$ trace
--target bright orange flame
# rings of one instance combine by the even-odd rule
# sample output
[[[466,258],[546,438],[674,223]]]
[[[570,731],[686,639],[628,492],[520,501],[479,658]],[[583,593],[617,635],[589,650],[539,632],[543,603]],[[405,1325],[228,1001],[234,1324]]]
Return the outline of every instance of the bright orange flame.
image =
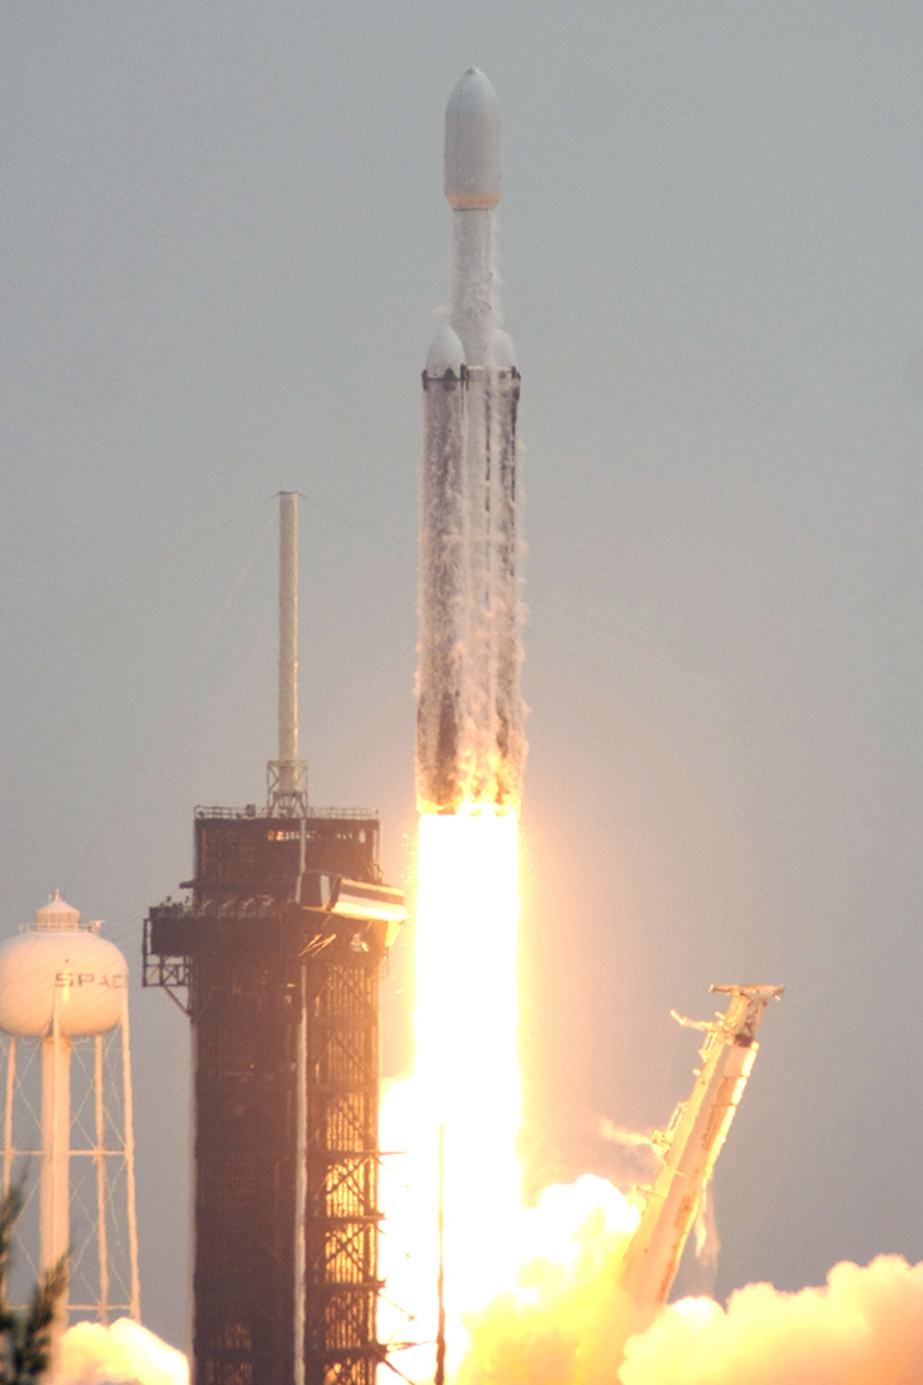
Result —
[[[443,1128],[446,1294],[451,1316],[480,1303],[491,1285],[509,1282],[501,1270],[506,1226],[519,1204],[521,1175],[515,1151],[521,1116],[521,1091],[516,1042],[518,1015],[517,964],[519,907],[518,872],[518,827],[515,815],[481,812],[468,815],[422,817],[420,824],[417,910],[416,1076],[430,1120]],[[494,1263],[495,1273],[486,1273],[485,1261]]]
[[[521,1114],[521,1088],[517,1049],[518,992],[519,858],[517,817],[491,807],[474,807],[455,815],[422,815],[419,827],[416,920],[416,1059],[413,1077],[391,1086],[383,1103],[381,1143],[396,1180],[382,1187],[385,1221],[380,1265],[387,1284],[380,1328],[384,1340],[420,1343],[394,1359],[399,1370],[414,1382],[432,1381],[436,1360],[440,1126],[442,1130],[447,1375],[459,1380],[535,1378],[534,1343],[589,1340],[586,1320],[599,1325],[600,1355],[611,1361],[610,1326],[615,1260],[637,1220],[636,1210],[607,1182],[586,1177],[573,1186],[547,1189],[537,1208],[523,1209],[516,1146]],[[588,1385],[592,1377],[574,1371],[569,1347],[560,1379]],[[494,1358],[499,1350],[507,1366],[498,1375]],[[393,1306],[413,1315],[408,1322]]]
[[[517,820],[514,814],[474,807],[454,815],[423,815],[419,826],[416,919],[416,1061],[412,1079],[384,1105],[383,1148],[407,1150],[402,1170],[408,1193],[403,1207],[385,1206],[394,1239],[407,1246],[404,1266],[389,1265],[388,1296],[410,1308],[416,1318],[408,1336],[435,1338],[440,1126],[442,1133],[445,1293],[450,1367],[458,1359],[464,1343],[461,1313],[481,1307],[515,1275],[512,1228],[520,1203],[520,1171],[515,1151],[522,1107],[516,1040],[518,1013],[517,966],[519,905]]]

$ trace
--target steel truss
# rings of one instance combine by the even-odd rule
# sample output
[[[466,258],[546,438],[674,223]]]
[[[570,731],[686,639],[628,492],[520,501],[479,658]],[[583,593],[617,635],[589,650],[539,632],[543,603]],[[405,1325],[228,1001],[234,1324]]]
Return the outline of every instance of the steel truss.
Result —
[[[187,1010],[193,1027],[195,1063],[194,1385],[371,1385],[386,1351],[377,1338],[378,1246],[379,979],[387,944],[383,927],[299,907],[285,886],[305,864],[377,881],[377,822],[369,818],[309,819],[304,830],[292,833],[293,818],[229,817],[217,812],[196,819],[197,871],[191,903],[169,902],[151,909],[144,932],[144,984],[162,987]]]

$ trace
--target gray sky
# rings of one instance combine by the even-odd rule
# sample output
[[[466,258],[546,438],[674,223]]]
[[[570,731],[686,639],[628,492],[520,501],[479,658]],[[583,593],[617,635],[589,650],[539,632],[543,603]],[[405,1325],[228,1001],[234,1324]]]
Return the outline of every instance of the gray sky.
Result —
[[[1,901],[10,934],[56,886],[124,948],[138,976],[142,915],[190,873],[193,805],[260,802],[275,736],[275,491],[302,490],[302,729],[314,803],[379,807],[388,877],[405,876],[413,827],[416,495],[420,449],[419,372],[448,283],[451,215],[441,195],[442,111],[454,80],[472,62],[489,73],[505,111],[503,275],[506,318],[524,371],[529,605],[524,1044],[533,1160],[561,1176],[612,1167],[595,1123],[658,1125],[690,1087],[696,1042],[667,1013],[710,1014],[709,981],[786,982],[717,1177],[721,1293],[756,1277],[790,1288],[821,1280],[834,1261],[892,1251],[923,1259],[919,1005],[923,767],[921,560],[923,379],[923,84],[923,12],[916,3],[536,3],[48,4],[5,5],[1,42],[3,347]],[[184,1019],[162,994],[137,991],[133,1005],[144,1321],[183,1345],[187,1310],[188,1042]],[[389,983],[388,1062],[400,1061],[409,944],[400,943]]]

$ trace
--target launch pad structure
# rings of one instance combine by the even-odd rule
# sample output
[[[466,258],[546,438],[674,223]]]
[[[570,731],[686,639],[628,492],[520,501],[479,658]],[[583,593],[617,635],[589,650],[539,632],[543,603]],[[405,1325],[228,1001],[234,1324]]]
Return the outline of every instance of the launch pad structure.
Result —
[[[388,947],[404,915],[402,894],[381,884],[378,816],[370,811],[308,808],[306,765],[297,758],[297,621],[296,496],[282,495],[281,526],[279,757],[269,763],[267,807],[197,808],[194,823],[194,873],[187,900],[153,906],[143,928],[143,985],[163,988],[188,1014],[193,1034],[194,1130],[193,1385],[372,1385],[386,1350],[377,1337],[379,1124],[379,979]]]
[[[376,1336],[378,1191],[379,977],[389,938],[386,921],[343,918],[297,903],[299,881],[320,869],[376,883],[378,820],[369,814],[334,812],[297,818],[200,808],[195,817],[196,869],[191,903],[166,903],[151,909],[144,932],[144,984],[164,987],[183,1004],[192,1022],[194,1054],[195,1158],[194,1347],[195,1385],[317,1385],[333,1377],[347,1385],[371,1385],[383,1351]]]

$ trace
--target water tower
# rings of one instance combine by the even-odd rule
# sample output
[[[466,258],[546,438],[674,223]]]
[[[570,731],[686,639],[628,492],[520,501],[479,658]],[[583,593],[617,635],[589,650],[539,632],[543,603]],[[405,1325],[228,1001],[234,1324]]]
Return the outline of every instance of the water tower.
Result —
[[[69,1252],[69,1298],[60,1318],[90,1318],[106,1324],[115,1316],[127,1314],[139,1320],[139,1306],[126,960],[117,947],[100,936],[98,920],[81,926],[80,913],[56,894],[0,951],[0,1030],[5,1068],[2,1102],[2,1175],[4,1192],[16,1180],[23,1180],[26,1204],[18,1227],[12,1298],[24,1301],[37,1274]]]

